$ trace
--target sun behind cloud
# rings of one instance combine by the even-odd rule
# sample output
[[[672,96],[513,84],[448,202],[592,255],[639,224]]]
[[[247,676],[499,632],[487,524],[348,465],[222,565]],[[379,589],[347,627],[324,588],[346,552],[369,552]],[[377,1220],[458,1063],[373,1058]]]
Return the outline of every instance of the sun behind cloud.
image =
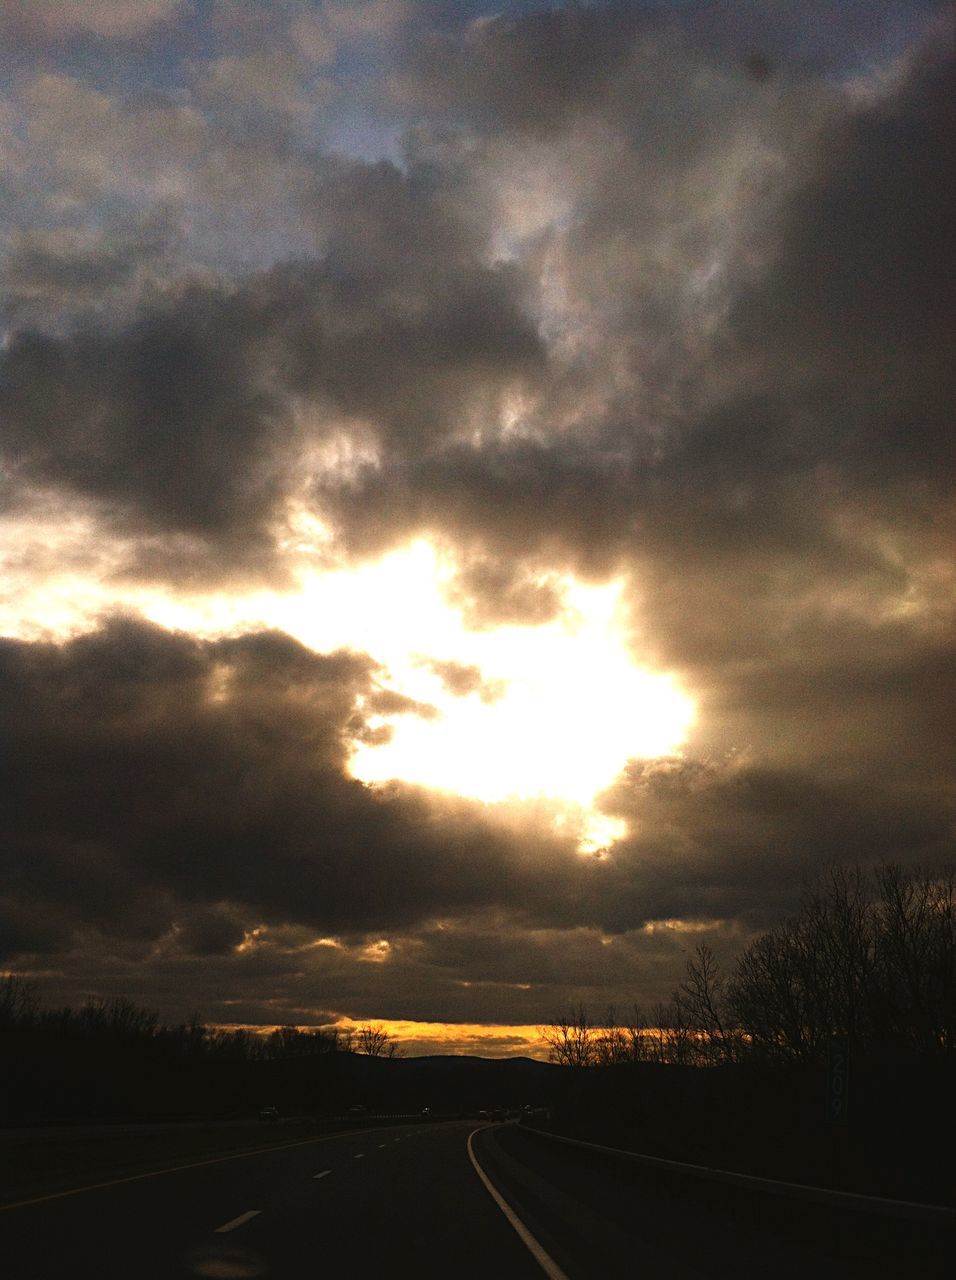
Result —
[[[161,588],[124,587],[94,572],[88,592],[77,593],[73,576],[51,574],[40,593],[21,597],[22,616],[4,619],[10,633],[39,630],[67,635],[95,626],[98,615],[108,608],[128,608],[165,627],[208,638],[268,628],[279,629],[319,653],[345,649],[368,653],[379,666],[376,692],[360,707],[361,723],[349,748],[351,775],[371,785],[400,781],[497,805],[514,801],[545,800],[564,830],[577,832],[582,850],[600,850],[624,832],[622,823],[597,809],[596,800],[631,758],[670,755],[680,750],[694,717],[694,706],[672,676],[640,665],[628,643],[623,610],[623,580],[588,585],[569,575],[548,574],[548,587],[559,604],[549,621],[469,626],[454,587],[462,566],[456,556],[421,537],[373,561],[319,569],[309,554],[288,557],[296,588],[283,591],[180,593]]]
[[[386,579],[402,583],[406,605],[401,637],[385,658],[390,685],[418,703],[438,708],[435,718],[397,712],[375,718],[390,731],[383,741],[357,742],[350,763],[355,776],[372,783],[397,778],[489,802],[547,797],[589,810],[629,758],[669,755],[681,747],[693,716],[693,706],[671,678],[638,666],[628,649],[619,608],[622,584],[584,585],[570,578],[563,580],[562,609],[550,623],[469,631],[441,595],[442,567],[426,543],[381,562]],[[415,660],[422,651],[437,660],[451,660],[479,670],[484,684],[463,695],[450,691],[434,667]],[[488,684],[501,690],[500,697],[481,696]],[[428,629],[437,614],[442,625]]]
[[[380,692],[400,695],[364,707],[369,732],[353,741],[349,766],[354,777],[373,785],[398,780],[494,804],[539,798],[553,801],[560,821],[578,828],[582,849],[599,849],[623,833],[622,823],[596,810],[596,799],[631,758],[670,755],[681,748],[694,717],[694,706],[671,675],[654,672],[636,662],[627,640],[622,609],[622,581],[586,585],[568,575],[556,581],[561,607],[548,623],[470,628],[449,591],[459,567],[456,560],[420,538],[378,560],[331,571],[302,570],[299,591],[253,602],[263,623],[278,627],[322,653],[342,647],[368,652],[381,665]],[[198,615],[182,601],[155,603],[150,612],[157,621],[201,631],[239,623],[243,602],[231,601],[216,627],[217,607],[208,601]],[[449,680],[448,670],[471,672],[468,682]]]

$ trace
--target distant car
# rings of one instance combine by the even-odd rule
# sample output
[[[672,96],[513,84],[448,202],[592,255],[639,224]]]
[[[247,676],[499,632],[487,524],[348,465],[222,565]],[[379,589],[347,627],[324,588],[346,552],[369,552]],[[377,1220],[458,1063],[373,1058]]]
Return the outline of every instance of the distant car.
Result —
[[[360,1118],[368,1116],[368,1109],[365,1105],[359,1104],[354,1104],[348,1108],[347,1115],[352,1118]]]
[[[420,1115],[422,1119],[430,1119],[432,1115],[431,1108],[427,1106],[422,1108]]]
[[[279,1119],[279,1110],[274,1106],[266,1106],[261,1108],[258,1114],[261,1121],[272,1123],[277,1123]]]

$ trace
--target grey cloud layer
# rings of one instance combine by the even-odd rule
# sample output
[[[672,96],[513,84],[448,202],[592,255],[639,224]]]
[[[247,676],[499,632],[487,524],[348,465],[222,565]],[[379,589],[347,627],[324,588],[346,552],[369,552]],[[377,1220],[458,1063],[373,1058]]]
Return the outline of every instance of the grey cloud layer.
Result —
[[[360,654],[315,655],[277,633],[204,643],[126,619],[62,646],[5,641],[0,652],[1,744],[8,768],[2,817],[3,879],[0,933],[4,963],[65,970],[57,991],[118,966],[145,989],[165,992],[169,969],[243,979],[247,1001],[268,1018],[267,1001],[279,976],[285,1000],[368,1015],[376,998],[388,1016],[533,1021],[548,1018],[573,990],[593,996],[605,982],[616,1000],[662,995],[663,971],[682,954],[669,933],[640,933],[649,921],[685,918],[724,922],[725,936],[745,936],[784,910],[804,870],[823,859],[886,857],[932,860],[951,848],[952,808],[927,793],[911,794],[903,777],[874,801],[871,787],[853,779],[829,780],[734,759],[714,764],[673,761],[631,769],[607,798],[608,809],[633,821],[633,834],[606,859],[581,857],[570,840],[547,835],[530,817],[497,817],[477,806],[399,788],[378,795],[343,774],[347,738],[358,734],[356,698],[374,709],[373,668]],[[394,950],[370,960],[362,949],[384,936]],[[239,948],[260,925],[267,932],[251,951]],[[311,945],[328,936],[344,940],[339,950]],[[574,938],[575,965],[562,953]]]
[[[320,262],[277,269],[233,290],[194,285],[118,332],[86,331],[62,338],[25,332],[16,334],[2,358],[0,401],[7,455],[24,481],[57,486],[99,502],[120,529],[195,537],[201,560],[213,556],[224,574],[247,552],[268,549],[269,523],[278,517],[304,450],[322,440],[342,418],[370,424],[384,451],[413,452],[455,424],[460,428],[511,383],[533,376],[543,359],[538,338],[522,307],[522,282],[517,269],[485,265],[469,236],[437,207],[424,177],[406,177],[386,162],[375,166],[331,164],[315,201],[328,235],[328,251]],[[59,264],[62,289],[73,287],[67,264]]]

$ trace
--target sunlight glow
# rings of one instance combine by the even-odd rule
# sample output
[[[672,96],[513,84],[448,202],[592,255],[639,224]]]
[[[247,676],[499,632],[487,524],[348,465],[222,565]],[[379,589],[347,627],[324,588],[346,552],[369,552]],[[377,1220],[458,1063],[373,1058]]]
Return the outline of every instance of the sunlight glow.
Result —
[[[405,712],[370,716],[371,728],[388,727],[388,741],[354,744],[350,765],[354,777],[373,784],[397,779],[492,803],[536,796],[552,797],[583,809],[582,850],[595,850],[624,834],[620,822],[591,813],[596,795],[610,784],[629,758],[667,755],[679,750],[693,717],[693,707],[670,678],[636,666],[626,644],[619,607],[622,584],[584,585],[570,578],[564,581],[564,608],[554,621],[534,626],[505,625],[491,630],[469,631],[443,593],[455,570],[428,543],[419,541],[376,562],[330,572],[302,571],[300,592],[276,596],[206,597],[200,600],[157,598],[145,604],[145,614],[163,625],[211,635],[245,628],[254,619],[285,631],[319,652],[345,647],[368,651],[383,666],[380,685],[439,712],[432,719]],[[447,663],[478,670],[481,684],[468,694],[453,693],[438,672]],[[481,696],[490,687],[496,696]]]
[[[403,1054],[409,1056],[442,1054],[490,1057],[509,1057],[518,1055],[548,1061],[548,1047],[540,1026],[523,1024],[513,1025],[431,1022],[374,1018],[375,1026],[386,1032]],[[338,1030],[355,1034],[363,1023],[361,1019],[342,1017],[334,1025]]]
[[[356,1036],[361,1027],[371,1024],[385,1032],[404,1056],[436,1055],[473,1056],[492,1058],[523,1056],[545,1061],[549,1059],[549,1047],[540,1024],[498,1024],[431,1022],[379,1018],[367,1019],[342,1016],[335,1023],[305,1022],[296,1024],[297,1030],[307,1032],[335,1030]],[[287,1023],[267,1023],[217,1022],[215,1028],[225,1031],[241,1031],[264,1037],[291,1024]],[[221,1001],[224,1005],[240,1003],[236,1001]]]
[[[320,521],[291,524],[300,554],[289,548],[293,589],[186,594],[116,582],[106,573],[57,571],[35,586],[26,612],[3,619],[7,635],[47,630],[63,637],[92,627],[106,608],[130,609],[163,626],[210,638],[266,627],[282,630],[319,653],[345,648],[369,654],[379,665],[377,689],[410,700],[400,710],[364,708],[369,732],[353,743],[348,764],[354,777],[372,785],[397,780],[494,804],[539,799],[550,802],[555,824],[577,839],[581,853],[599,854],[624,834],[624,824],[600,811],[594,803],[630,759],[678,753],[693,719],[693,705],[671,677],[639,666],[628,644],[622,606],[623,581],[594,585],[549,573],[548,586],[557,586],[561,602],[557,616],[545,623],[469,629],[453,600],[458,561],[421,539],[374,562],[345,566],[333,559]],[[211,703],[230,699],[229,671],[214,669],[208,690]]]
[[[428,545],[418,544],[371,571],[382,572],[381,591],[364,597],[381,602],[383,615],[397,620],[385,655],[389,686],[440,711],[440,720],[411,715],[381,716],[393,732],[385,744],[356,744],[350,765],[356,777],[372,783],[397,778],[490,802],[547,795],[590,810],[598,793],[607,787],[630,757],[652,757],[674,753],[684,740],[692,718],[693,707],[669,677],[637,667],[627,647],[619,607],[621,582],[589,587],[568,579],[564,585],[564,608],[554,621],[538,626],[509,625],[486,631],[468,631],[440,594],[442,569]],[[477,668],[484,682],[493,682],[504,691],[495,700],[483,700],[479,688],[463,696],[451,693],[435,670],[422,663],[420,654]],[[586,845],[594,849],[622,835],[622,825],[604,816],[583,832]]]

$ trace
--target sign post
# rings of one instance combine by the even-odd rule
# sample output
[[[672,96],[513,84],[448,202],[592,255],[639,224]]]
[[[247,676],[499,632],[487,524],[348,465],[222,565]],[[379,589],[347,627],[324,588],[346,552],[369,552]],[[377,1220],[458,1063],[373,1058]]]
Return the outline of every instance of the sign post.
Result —
[[[829,1038],[828,1049],[827,1093],[826,1103],[827,1117],[832,1124],[845,1125],[848,1117],[849,1065],[849,1050],[848,1037],[841,1035],[834,1035]]]

